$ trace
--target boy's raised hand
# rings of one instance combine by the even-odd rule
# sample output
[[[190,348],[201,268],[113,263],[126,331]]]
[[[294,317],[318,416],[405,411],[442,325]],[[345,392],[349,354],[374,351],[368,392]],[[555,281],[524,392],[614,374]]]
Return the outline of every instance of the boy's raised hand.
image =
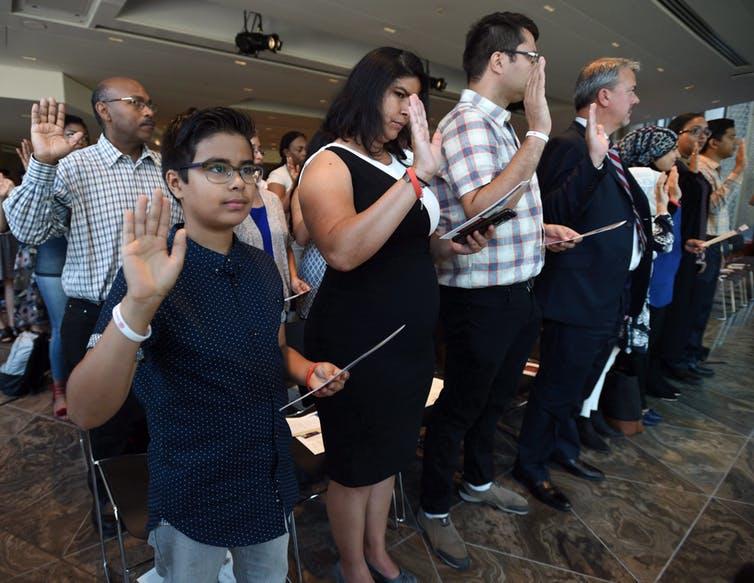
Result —
[[[175,236],[171,254],[167,248],[167,237],[170,226],[170,201],[165,197],[160,189],[155,189],[151,201],[151,207],[147,213],[147,198],[144,194],[138,197],[135,211],[125,211],[123,233],[123,269],[128,289],[127,294],[131,301],[156,308],[170,291],[174,285],[182,269],[186,250],[186,234],[184,229],[180,229]]]

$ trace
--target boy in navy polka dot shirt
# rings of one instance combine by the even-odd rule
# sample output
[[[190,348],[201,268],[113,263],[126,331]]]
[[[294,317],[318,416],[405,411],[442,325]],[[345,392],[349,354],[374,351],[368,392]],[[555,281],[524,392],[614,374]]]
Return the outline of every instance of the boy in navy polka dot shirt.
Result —
[[[261,171],[254,164],[250,141],[254,128],[249,118],[227,107],[189,112],[175,119],[163,136],[162,155],[164,180],[185,214],[185,224],[169,228],[170,201],[159,191],[138,198],[135,210],[125,213],[123,233],[123,266],[116,278],[90,342],[91,350],[70,376],[68,414],[81,428],[95,428],[113,416],[124,402],[131,386],[146,412],[149,429],[149,543],[154,547],[156,572],[172,582],[215,583],[227,549],[231,549],[237,581],[284,582],[287,572],[287,517],[298,497],[289,449],[291,436],[280,408],[286,401],[286,377],[301,385],[318,386],[340,371],[331,363],[312,363],[286,344],[283,323],[283,285],[272,257],[237,240],[232,231],[249,213]],[[349,373],[344,373],[316,394],[325,397],[341,389]]]

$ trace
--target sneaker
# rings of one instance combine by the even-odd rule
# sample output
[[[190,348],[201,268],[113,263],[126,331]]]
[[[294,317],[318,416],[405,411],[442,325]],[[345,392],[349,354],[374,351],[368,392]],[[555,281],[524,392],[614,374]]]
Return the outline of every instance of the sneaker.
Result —
[[[642,418],[642,424],[646,427],[652,427],[657,425],[660,421],[656,418],[650,415],[648,410],[647,412],[643,413]]]
[[[653,418],[658,422],[663,421],[664,417],[653,409],[649,408],[645,413],[645,415],[650,416],[648,417]]]
[[[455,569],[462,570],[468,569],[470,565],[470,559],[464,542],[449,517],[439,518],[428,518],[421,508],[417,514],[417,522],[433,552],[444,562]]]
[[[470,488],[466,482],[462,482],[459,491],[459,495],[465,502],[486,504],[502,511],[522,515],[528,514],[529,508],[527,500],[522,496],[493,482],[490,488],[485,491],[477,491]]]

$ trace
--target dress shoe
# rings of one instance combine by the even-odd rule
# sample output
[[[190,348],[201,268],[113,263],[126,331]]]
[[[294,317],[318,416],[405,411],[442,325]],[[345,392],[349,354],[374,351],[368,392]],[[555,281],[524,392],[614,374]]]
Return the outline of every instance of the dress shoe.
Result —
[[[610,446],[599,436],[592,424],[590,419],[582,416],[578,416],[576,422],[579,436],[579,440],[582,446],[604,453],[610,453]]]
[[[592,411],[590,418],[593,426],[597,433],[604,437],[624,437],[623,433],[615,429],[608,424],[599,410]]]
[[[691,371],[687,368],[666,366],[665,373],[671,378],[692,385],[697,385],[701,383],[701,377]]]
[[[698,363],[694,363],[688,366],[689,371],[701,377],[711,377],[715,375],[715,371],[710,367],[704,366]]]
[[[567,460],[559,459],[554,459],[553,462],[557,464],[570,473],[577,477],[592,481],[601,481],[605,479],[604,473],[597,468],[579,459],[571,459]]]
[[[367,566],[375,582],[376,583],[417,583],[418,581],[415,575],[409,571],[399,567],[399,575],[393,578],[389,578],[380,572],[372,565],[367,560]]]
[[[555,486],[548,480],[536,482],[528,477],[516,466],[513,471],[513,477],[528,489],[533,496],[545,504],[560,511],[566,512],[570,511],[572,507],[570,502],[563,492]]]
[[[678,396],[676,393],[675,389],[671,388],[667,382],[664,387],[661,383],[659,386],[652,386],[647,388],[647,394],[650,396],[667,401],[673,402],[678,400]]]

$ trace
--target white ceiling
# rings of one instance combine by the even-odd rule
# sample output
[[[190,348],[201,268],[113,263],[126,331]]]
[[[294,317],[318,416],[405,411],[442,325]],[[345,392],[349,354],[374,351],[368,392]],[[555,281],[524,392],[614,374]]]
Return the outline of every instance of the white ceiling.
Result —
[[[268,152],[287,129],[300,129],[311,135],[350,67],[371,48],[388,44],[410,49],[429,61],[432,74],[449,80],[448,92],[432,97],[430,115],[437,120],[449,110],[465,82],[460,64],[466,30],[473,21],[494,10],[524,11],[538,23],[541,34],[538,46],[547,59],[548,100],[561,123],[571,115],[571,93],[578,70],[588,60],[601,56],[627,56],[643,62],[639,82],[640,105],[635,111],[635,121],[669,116],[681,112],[754,100],[754,75],[735,80],[730,75],[754,71],[754,67],[735,68],[699,40],[652,0],[553,0],[492,2],[488,0],[465,0],[461,2],[407,0],[223,0],[0,0],[0,64],[59,71],[89,88],[105,76],[124,75],[140,79],[160,108],[159,125],[188,106],[242,105],[252,111]],[[754,2],[742,0],[686,0],[723,39],[754,64]],[[258,59],[237,56],[233,39],[242,26],[242,10],[252,8],[264,14],[265,32],[277,32],[285,42],[279,55],[264,54]],[[14,143],[27,132],[28,121],[19,114],[30,104],[0,99],[0,143]]]

